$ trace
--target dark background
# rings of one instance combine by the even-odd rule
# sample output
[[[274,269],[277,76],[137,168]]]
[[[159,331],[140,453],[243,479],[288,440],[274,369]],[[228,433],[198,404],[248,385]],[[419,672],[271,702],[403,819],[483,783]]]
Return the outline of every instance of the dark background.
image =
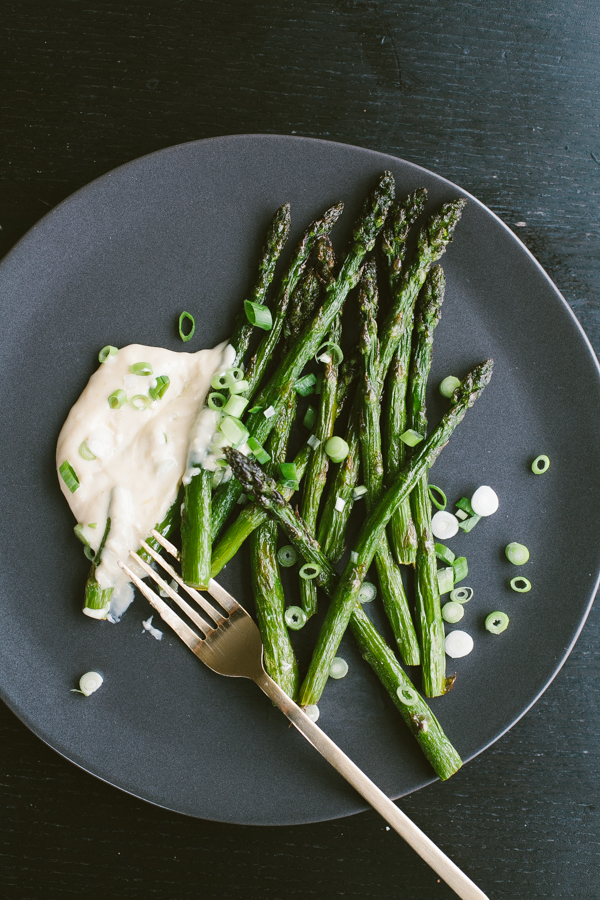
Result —
[[[186,140],[244,132],[290,133],[347,142],[394,154],[438,172],[477,196],[510,225],[541,262],[571,305],[598,352],[600,345],[598,186],[600,182],[599,9],[596,1],[403,0],[281,0],[277,3],[203,0],[127,2],[5,2],[0,3],[0,180],[0,256],[55,204],[97,176],[140,155]],[[275,828],[236,827],[192,820],[154,808],[92,778],[55,755],[2,706],[0,710],[0,774],[3,814],[0,825],[0,894],[9,899],[116,896],[120,898],[270,900],[332,897],[421,900],[454,896],[374,813],[310,826]],[[443,785],[437,783],[399,804],[493,899],[569,898],[596,900],[600,895],[598,738],[600,733],[598,615],[594,608],[580,639],[561,673],[532,711],[501,740]]]

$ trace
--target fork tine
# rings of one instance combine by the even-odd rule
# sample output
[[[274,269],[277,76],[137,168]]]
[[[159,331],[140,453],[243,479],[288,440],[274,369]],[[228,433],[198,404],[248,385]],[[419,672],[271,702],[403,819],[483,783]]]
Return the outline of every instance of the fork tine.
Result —
[[[129,569],[124,563],[120,563],[121,568],[144,595],[163,620],[172,628],[192,652],[196,653],[203,642],[183,620],[150,588]]]
[[[206,636],[214,630],[214,626],[209,623],[200,616],[194,608],[189,605],[185,599],[179,596],[164,580],[164,579],[133,551],[129,553],[135,560],[146,572],[190,618],[202,632]]]
[[[151,532],[152,537],[154,537],[160,545],[176,559],[179,560],[180,558],[180,554],[178,548],[169,541],[162,535],[157,530],[153,529]]]
[[[225,609],[229,612],[231,612],[240,607],[239,603],[223,588],[212,578],[209,580],[208,593]]]
[[[195,601],[214,621],[217,625],[223,622],[224,618],[220,611],[216,610],[199,592],[185,583],[169,563],[152,548],[146,542],[142,541],[141,544],[145,551],[149,553],[155,561],[165,569],[172,577]]]

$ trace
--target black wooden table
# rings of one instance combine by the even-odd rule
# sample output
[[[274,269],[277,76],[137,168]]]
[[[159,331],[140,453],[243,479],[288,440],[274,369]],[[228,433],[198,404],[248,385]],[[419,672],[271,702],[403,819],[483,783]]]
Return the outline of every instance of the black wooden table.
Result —
[[[395,154],[441,173],[477,196],[512,227],[554,279],[599,351],[600,345],[600,289],[598,193],[600,182],[600,115],[599,8],[595,0],[418,0],[148,0],[144,2],[3,0],[2,13],[0,255],[57,202],[102,173],[151,151],[183,141],[233,133],[290,133],[347,142]],[[2,811],[0,828],[0,896],[22,900],[105,897],[173,899],[188,897],[281,900],[293,897],[401,898],[421,900],[454,896],[373,812],[318,825],[278,828],[237,827],[187,819],[140,802],[76,769],[45,746],[5,708],[0,708]],[[444,785],[439,783],[401,801],[402,808],[495,899],[600,898],[598,740],[600,736],[598,614],[594,609],[566,666],[533,710],[503,738]]]

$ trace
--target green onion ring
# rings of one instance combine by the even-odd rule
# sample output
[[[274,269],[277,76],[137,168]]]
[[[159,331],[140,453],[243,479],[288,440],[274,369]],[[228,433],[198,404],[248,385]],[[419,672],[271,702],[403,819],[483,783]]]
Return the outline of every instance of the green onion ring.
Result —
[[[147,409],[149,405],[149,398],[145,395],[139,394],[133,396],[129,401],[130,406],[134,409],[138,411],[143,411]]]
[[[303,565],[299,572],[300,577],[306,580],[311,580],[317,577],[321,572],[321,567],[315,564],[306,563],[308,564]]]
[[[135,375],[144,377],[149,376],[153,374],[153,366],[148,362],[142,361],[133,364],[129,366],[130,372]]]
[[[193,337],[195,330],[195,319],[188,311],[183,311],[179,318],[179,334],[182,341],[187,343]],[[191,323],[189,333],[184,333],[183,326],[187,319]]]
[[[428,491],[429,497],[434,506],[439,510],[445,510],[447,505],[447,498],[442,489],[435,485],[431,484],[428,487]],[[440,500],[434,495],[438,494],[442,499]]]
[[[396,693],[398,698],[404,705],[412,705],[419,700],[419,695],[413,688],[401,685],[397,688]]]
[[[510,580],[510,587],[515,591],[521,593],[529,592],[532,586],[530,581],[528,579],[521,576],[516,576]]]
[[[487,616],[485,620],[485,627],[487,631],[493,634],[500,634],[507,629],[509,622],[509,618],[506,613],[499,611],[495,611]]]
[[[74,493],[80,486],[79,480],[75,471],[68,461],[66,459],[59,468],[59,472],[65,484],[71,493]]]
[[[98,358],[100,363],[104,363],[114,356],[118,353],[118,348],[108,345],[103,347],[99,353]]]
[[[329,671],[329,676],[334,679],[340,679],[345,677],[348,672],[348,664],[342,657],[334,657],[331,663]]]
[[[79,455],[84,459],[88,461],[92,461],[97,458],[92,452],[89,448],[86,441],[83,441],[79,447]]]
[[[315,355],[315,360],[318,362],[326,362],[328,361],[321,358],[322,352],[325,352],[329,356],[334,366],[339,366],[343,361],[344,355],[338,344],[334,342],[326,342],[319,347]]]
[[[223,389],[228,389],[235,383],[236,379],[234,378],[232,370],[226,370],[215,374],[211,380],[211,385],[213,388],[218,390]]]
[[[273,323],[271,311],[266,305],[255,303],[246,299],[244,302],[244,308],[247,319],[252,325],[267,331],[271,331]]]
[[[510,542],[505,549],[505,553],[508,560],[515,565],[523,565],[528,561],[530,556],[528,548],[523,545],[516,542]]]
[[[440,384],[439,388],[441,395],[448,399],[452,398],[455,391],[461,384],[461,380],[454,376],[446,376]]]
[[[359,602],[364,603],[372,602],[377,595],[377,589],[375,585],[369,582],[365,581],[362,585],[360,589],[358,594],[358,598]]]
[[[349,445],[343,438],[334,436],[327,441],[324,448],[326,455],[335,463],[340,463],[348,456],[349,450]]]
[[[291,606],[285,610],[284,617],[286,624],[291,630],[299,630],[306,624],[307,618],[305,611],[299,607],[295,606]]]
[[[108,404],[111,409],[120,409],[127,401],[127,396],[124,390],[118,389],[111,394],[108,398]]]
[[[282,546],[277,553],[277,558],[280,565],[285,568],[293,566],[297,562],[298,556],[297,552],[294,547],[290,545]]]
[[[550,460],[548,456],[544,455],[539,455],[533,462],[531,466],[532,472],[537,475],[545,473],[549,469],[550,465]]]
[[[450,600],[459,603],[464,604],[468,602],[472,599],[474,593],[472,588],[464,586],[464,587],[454,589],[450,593]]]

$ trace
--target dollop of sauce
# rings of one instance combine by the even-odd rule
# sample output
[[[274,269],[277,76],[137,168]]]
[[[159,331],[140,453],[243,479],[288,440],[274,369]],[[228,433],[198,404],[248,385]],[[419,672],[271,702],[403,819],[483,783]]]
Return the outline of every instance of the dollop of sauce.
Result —
[[[179,486],[193,454],[193,462],[201,462],[208,449],[214,431],[203,408],[213,374],[232,365],[234,349],[224,343],[212,349],[190,353],[134,344],[121,348],[117,354],[101,364],[70,411],[59,436],[56,454],[57,470],[66,459],[76,472],[80,486],[72,494],[59,474],[61,489],[92,550],[98,551],[109,516],[111,525],[96,573],[96,579],[102,588],[115,588],[109,618],[117,622],[133,598],[133,589],[118,563],[127,561],[130,550],[137,551],[152,529],[161,521],[176,498]],[[169,387],[160,399],[152,401],[149,392],[160,375],[170,378]],[[127,401],[117,410],[109,406],[108,397],[118,390],[125,391]],[[141,362],[150,363],[152,375],[133,375],[129,367]],[[135,408],[130,402],[141,395],[149,399],[146,409]]]

